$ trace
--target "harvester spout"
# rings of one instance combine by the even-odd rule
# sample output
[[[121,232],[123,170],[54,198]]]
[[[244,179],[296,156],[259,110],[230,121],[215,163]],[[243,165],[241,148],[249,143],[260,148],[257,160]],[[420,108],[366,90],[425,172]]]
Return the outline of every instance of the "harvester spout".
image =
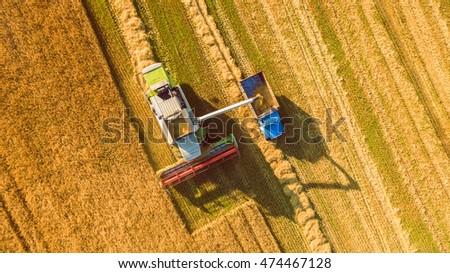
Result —
[[[206,120],[207,119],[215,117],[232,110],[251,103],[255,100],[257,99],[257,97],[253,97],[253,98],[248,99],[234,104],[215,111],[202,116],[196,118],[197,122],[200,123]]]

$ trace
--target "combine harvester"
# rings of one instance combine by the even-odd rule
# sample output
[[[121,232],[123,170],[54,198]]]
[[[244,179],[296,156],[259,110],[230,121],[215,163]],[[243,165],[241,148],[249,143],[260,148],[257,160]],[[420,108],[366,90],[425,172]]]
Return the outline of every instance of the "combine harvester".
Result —
[[[163,67],[161,63],[155,63],[143,69],[142,73],[150,89],[144,94],[156,118],[167,141],[171,146],[176,145],[179,149],[183,158],[176,163],[157,172],[161,187],[167,190],[169,186],[174,186],[232,158],[239,156],[238,145],[235,138],[232,134],[215,143],[207,143],[207,128],[202,127],[202,123],[206,120],[220,115],[236,108],[249,104],[254,115],[257,119],[261,130],[266,139],[274,139],[283,133],[284,129],[277,109],[279,105],[262,72],[256,74],[240,82],[241,88],[246,100],[215,111],[200,117],[195,117],[191,107],[188,102],[183,91],[179,85],[175,85],[173,79],[167,69]]]

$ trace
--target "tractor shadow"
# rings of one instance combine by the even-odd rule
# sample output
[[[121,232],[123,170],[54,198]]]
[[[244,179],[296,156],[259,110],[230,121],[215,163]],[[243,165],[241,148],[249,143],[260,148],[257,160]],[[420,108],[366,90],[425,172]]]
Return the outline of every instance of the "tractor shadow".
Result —
[[[272,172],[258,172],[259,169],[264,170],[270,169],[270,165],[266,161],[256,160],[254,158],[263,158],[261,151],[255,148],[257,144],[251,143],[239,144],[240,159],[235,158],[222,164],[172,188],[172,198],[189,223],[198,219],[202,221],[202,214],[212,218],[224,211],[228,211],[238,205],[251,199],[258,203],[267,214],[277,216],[281,215],[291,219],[293,215],[292,208],[284,196],[282,188],[278,183],[273,182],[278,180]],[[213,127],[217,140],[232,133],[239,139],[247,136],[240,130],[240,126],[233,121],[226,113],[216,118],[209,120],[203,125]],[[197,96],[191,86],[183,83],[181,86],[189,103],[193,109],[196,116],[200,116],[218,109],[210,103],[216,104],[214,98],[209,102]],[[193,213],[187,208],[192,205],[199,208],[197,216],[187,215]],[[190,229],[196,229],[197,223],[193,223]]]
[[[337,189],[344,190],[359,189],[359,185],[351,175],[336,161],[331,157],[327,141],[340,141],[336,138],[324,137],[321,131],[321,125],[324,130],[327,128],[325,122],[313,117],[285,96],[277,97],[280,104],[280,114],[283,118],[283,122],[285,126],[285,135],[277,140],[277,147],[281,149],[284,154],[295,158],[301,161],[306,161],[314,164],[321,160],[326,160],[341,173],[345,176],[347,183],[343,184],[338,182],[332,182],[328,181],[320,182],[309,181],[303,185],[306,189],[310,188],[323,189]]]

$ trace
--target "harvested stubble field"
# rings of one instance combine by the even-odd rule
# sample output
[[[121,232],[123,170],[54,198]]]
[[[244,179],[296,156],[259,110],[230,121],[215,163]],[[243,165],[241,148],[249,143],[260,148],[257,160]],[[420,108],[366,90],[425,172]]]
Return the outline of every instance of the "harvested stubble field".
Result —
[[[389,1],[213,0],[83,0],[56,5],[45,2],[2,1],[1,6],[2,47],[1,141],[0,252],[109,252],[113,251],[152,252],[307,252],[311,251],[362,252],[450,252],[450,141],[450,74],[449,3],[432,0],[408,1],[393,5]],[[160,140],[162,135],[142,95],[146,87],[139,73],[143,67],[157,61],[163,61],[187,94],[190,103],[200,115],[243,99],[237,86],[237,81],[260,70],[264,71],[280,103],[282,116],[291,118],[286,122],[287,135],[275,142],[265,142],[252,121],[233,133],[251,136],[251,145],[240,145],[241,158],[224,164],[174,188],[171,196],[159,189],[155,171],[176,161],[179,153]],[[104,119],[121,117],[116,129],[130,124],[129,140],[122,137],[118,143],[103,143],[102,138],[109,135],[102,126]],[[251,114],[246,107],[222,117],[237,123]],[[331,134],[327,119],[338,126],[339,133]],[[291,134],[300,141],[285,144]]]

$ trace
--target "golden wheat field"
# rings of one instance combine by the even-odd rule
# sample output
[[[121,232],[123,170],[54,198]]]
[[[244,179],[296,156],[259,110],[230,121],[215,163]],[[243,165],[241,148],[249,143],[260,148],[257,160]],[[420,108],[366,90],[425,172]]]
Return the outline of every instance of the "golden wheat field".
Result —
[[[0,235],[0,252],[450,252],[450,2],[436,0],[389,1],[385,0],[226,0],[139,0],[23,1],[0,1],[1,42]],[[232,121],[234,135],[247,138],[247,143],[239,146],[240,158],[228,161],[171,189],[169,194],[160,187],[156,172],[178,160],[180,152],[166,143],[154,115],[143,95],[148,87],[140,73],[145,66],[162,61],[183,89],[197,115],[202,115],[244,99],[238,85],[239,81],[260,71],[264,72],[278,100],[286,131],[282,138],[266,141],[247,105],[220,117]],[[119,131],[120,141],[104,141]],[[105,128],[105,120],[115,120],[113,128]]]

